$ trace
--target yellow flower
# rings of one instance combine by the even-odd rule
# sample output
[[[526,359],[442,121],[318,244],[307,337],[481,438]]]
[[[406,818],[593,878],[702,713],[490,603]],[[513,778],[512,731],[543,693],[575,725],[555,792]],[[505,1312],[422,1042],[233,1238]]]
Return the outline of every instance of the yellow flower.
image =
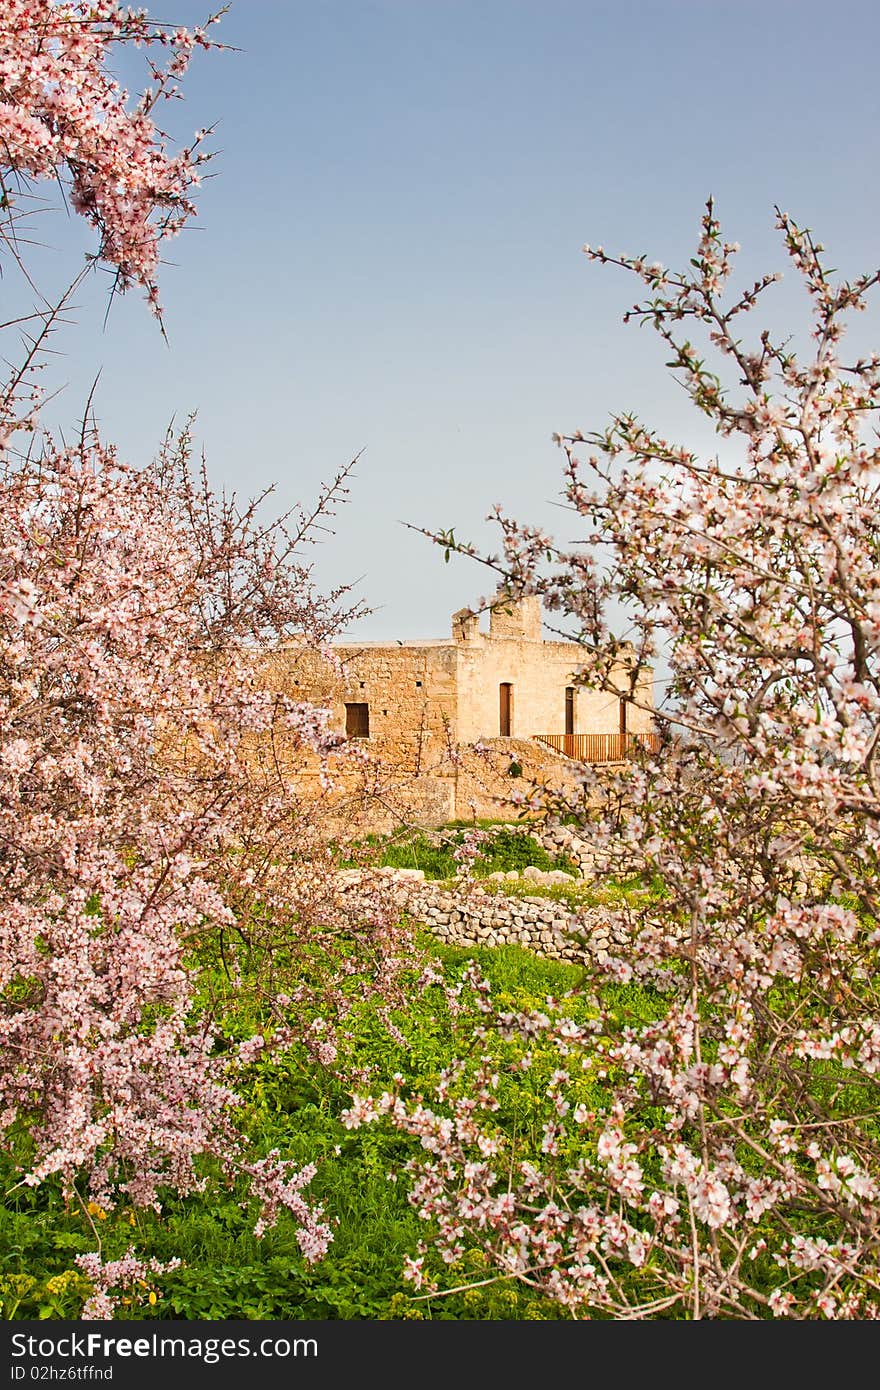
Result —
[[[47,1293],[51,1295],[59,1295],[64,1293],[70,1284],[77,1282],[78,1276],[76,1271],[68,1270],[60,1274],[52,1277],[47,1280],[44,1287]]]
[[[89,1201],[86,1209],[89,1215],[96,1217],[100,1220],[104,1220],[108,1217],[106,1211],[94,1201]]]
[[[151,1290],[148,1297],[148,1301],[150,1305],[155,1305],[157,1302],[157,1296],[155,1292]]]

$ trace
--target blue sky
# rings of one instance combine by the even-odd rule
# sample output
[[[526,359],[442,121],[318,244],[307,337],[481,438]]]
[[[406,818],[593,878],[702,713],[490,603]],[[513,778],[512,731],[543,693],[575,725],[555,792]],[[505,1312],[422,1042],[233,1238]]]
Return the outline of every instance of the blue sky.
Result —
[[[350,635],[383,638],[444,635],[450,612],[487,591],[487,575],[470,561],[452,562],[400,523],[440,527],[491,546],[494,534],[483,519],[494,504],[574,540],[578,525],[558,504],[562,470],[551,432],[603,427],[612,411],[629,409],[689,444],[711,450],[714,440],[664,370],[662,344],[620,320],[636,289],[621,272],[591,265],[579,250],[585,241],[678,265],[692,253],[704,199],[713,193],[726,236],[741,243],[743,279],[787,264],[773,222],[774,202],[814,229],[847,276],[877,265],[880,8],[869,3],[620,3],[506,0],[238,0],[215,33],[240,51],[197,55],[170,128],[183,137],[216,120],[215,157],[199,199],[198,225],[172,244],[161,284],[170,344],[166,346],[137,293],[114,303],[105,329],[106,280],[98,275],[81,291],[73,324],[59,335],[47,385],[66,385],[47,413],[52,420],[73,422],[99,369],[97,412],[104,430],[134,462],[150,457],[170,418],[198,410],[197,435],[215,484],[247,494],[275,482],[278,508],[310,498],[339,465],[363,449],[349,504],[315,561],[325,587],[348,580],[375,610]],[[40,260],[41,285],[48,293],[91,242],[87,230],[60,215],[41,229],[53,252]],[[788,275],[757,327],[802,325],[804,301]],[[207,13],[189,0],[172,0],[154,17],[193,24]]]

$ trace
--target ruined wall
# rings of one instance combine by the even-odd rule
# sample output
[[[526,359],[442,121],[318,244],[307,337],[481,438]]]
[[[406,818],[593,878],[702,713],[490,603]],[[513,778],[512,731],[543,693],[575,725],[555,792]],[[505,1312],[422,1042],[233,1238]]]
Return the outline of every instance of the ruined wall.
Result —
[[[421,642],[345,643],[334,646],[335,665],[316,652],[292,645],[269,658],[266,679],[293,698],[313,701],[331,709],[331,728],[349,738],[353,759],[334,759],[335,805],[358,824],[382,830],[400,819],[433,826],[455,818],[516,818],[520,810],[510,793],[528,793],[537,785],[575,795],[578,785],[578,766],[531,739],[540,735],[566,732],[566,687],[573,687],[573,733],[618,733],[620,705],[616,696],[577,687],[578,645],[572,642],[541,640],[541,609],[536,597],[502,603],[491,611],[489,632],[480,632],[479,616],[466,609],[452,616],[452,637]],[[627,726],[631,733],[651,729],[651,713],[627,706]],[[501,683],[511,687],[510,736],[501,737]],[[639,696],[651,704],[652,676],[644,673]],[[518,783],[507,775],[512,759],[523,769]],[[305,784],[319,775],[317,766],[299,778]],[[619,688],[629,690],[628,675],[622,665]],[[489,753],[474,753],[473,744],[489,745]]]
[[[341,734],[346,734],[347,706],[368,706],[369,733],[363,742],[370,754],[388,760],[396,769],[418,777],[435,766],[441,753],[456,738],[456,652],[450,640],[421,643],[338,644],[333,650],[339,664],[338,670],[316,653],[293,647],[279,654],[273,666],[279,686],[294,698],[311,698],[331,709],[331,727]]]
[[[518,945],[542,957],[577,962],[593,959],[603,962],[632,944],[632,933],[625,913],[601,906],[573,906],[538,895],[508,895],[478,882],[453,886],[424,880],[417,870],[380,870],[373,876],[355,870],[338,873],[337,882],[341,898],[360,892],[364,880],[377,879],[405,911],[424,925],[443,943],[479,948]]]
[[[327,836],[350,836],[370,830],[387,831],[403,823],[440,826],[455,817],[455,790],[447,754],[453,745],[455,717],[455,661],[451,641],[429,644],[348,644],[334,647],[335,665],[314,650],[292,645],[274,654],[267,664],[265,680],[294,699],[309,700],[330,709],[330,728],[343,737],[346,733],[347,706],[368,705],[369,737],[353,737],[329,762],[330,789],[322,792]],[[322,776],[318,759],[299,756],[294,780],[306,795],[317,794]]]
[[[578,800],[583,795],[577,765],[544,745],[514,738],[498,738],[484,741],[477,750],[471,745],[459,745],[454,784],[456,819],[516,820],[523,813],[523,799],[540,789],[562,793],[569,800]],[[517,775],[509,775],[512,763]]]
[[[456,654],[451,642],[408,644],[346,645],[336,649],[344,668],[332,710],[341,730],[345,728],[345,703],[364,702],[369,706],[369,743],[376,755],[390,758],[399,769],[417,777],[434,768],[445,747],[456,737]]]
[[[592,958],[602,962],[632,943],[624,914],[600,907],[569,908],[541,897],[509,897],[480,890],[478,885],[467,894],[429,884],[413,886],[408,907],[443,943],[474,947],[520,945],[542,956],[560,960],[581,961]]]

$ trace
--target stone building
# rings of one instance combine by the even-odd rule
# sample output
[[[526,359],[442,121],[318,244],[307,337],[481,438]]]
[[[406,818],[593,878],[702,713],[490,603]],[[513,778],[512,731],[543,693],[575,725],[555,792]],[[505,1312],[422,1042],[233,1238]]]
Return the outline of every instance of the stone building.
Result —
[[[652,739],[653,676],[642,670],[634,693],[625,661],[620,663],[619,694],[589,690],[577,682],[579,646],[567,640],[543,640],[540,602],[535,596],[514,600],[499,596],[490,610],[488,631],[481,630],[479,615],[466,608],[453,616],[450,637],[414,641],[342,642],[333,646],[340,666],[334,671],[316,655],[292,648],[278,655],[280,680],[289,693],[329,706],[334,727],[393,775],[394,784],[411,818],[427,825],[472,816],[515,818],[518,809],[510,802],[511,772],[531,783],[563,787],[574,779],[578,761],[610,761],[620,757],[628,744]]]

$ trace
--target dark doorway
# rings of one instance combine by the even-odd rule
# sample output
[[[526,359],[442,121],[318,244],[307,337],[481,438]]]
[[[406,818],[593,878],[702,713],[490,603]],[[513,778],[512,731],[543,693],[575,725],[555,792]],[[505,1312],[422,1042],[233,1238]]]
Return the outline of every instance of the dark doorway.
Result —
[[[500,700],[499,710],[500,718],[500,735],[506,737],[512,735],[513,705],[513,688],[511,683],[501,683],[499,688]]]
[[[619,733],[626,736],[627,730],[627,701],[624,697],[619,699]]]
[[[575,687],[567,687],[565,690],[565,726],[564,731],[566,735],[573,735],[575,731],[574,726],[574,711]]]

